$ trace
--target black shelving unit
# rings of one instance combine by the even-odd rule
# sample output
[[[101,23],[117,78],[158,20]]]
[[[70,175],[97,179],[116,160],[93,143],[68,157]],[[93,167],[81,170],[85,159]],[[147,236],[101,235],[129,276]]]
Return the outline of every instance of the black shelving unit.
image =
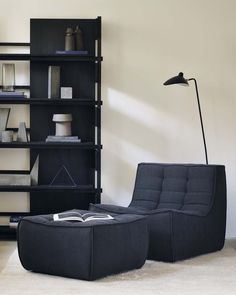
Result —
[[[87,55],[85,56],[78,55],[56,54],[33,55],[31,55],[33,54],[0,54],[0,60],[4,60],[27,61],[39,61],[44,62],[51,61],[49,62],[56,61],[63,61],[67,62],[68,61],[72,61],[89,62],[102,61],[102,57],[92,56]]]
[[[30,19],[30,43],[20,42],[1,42],[0,46],[7,46],[20,47],[30,46],[30,54],[0,54],[0,60],[13,61],[28,61],[30,65],[30,85],[17,85],[15,89],[29,89],[31,98],[20,99],[10,98],[1,98],[0,104],[29,105],[30,113],[30,126],[27,130],[30,134],[30,142],[0,143],[0,153],[2,148],[13,149],[30,149],[30,167],[32,167],[38,154],[40,158],[39,167],[39,184],[35,186],[5,185],[0,187],[0,192],[30,192],[30,212],[0,212],[0,216],[47,214],[75,208],[87,209],[90,203],[100,203],[101,189],[101,108],[102,104],[101,95],[101,63],[103,59],[101,55],[101,17],[94,19]],[[55,134],[55,124],[51,121],[54,113],[71,113],[73,118],[72,125],[72,134],[81,137],[81,143],[57,142],[45,142],[46,136]],[[56,50],[64,50],[64,35],[67,27],[76,27],[78,24],[83,32],[85,47],[89,54],[85,56],[60,54],[56,54]],[[48,68],[51,65],[61,66],[61,87],[73,87],[73,99],[47,99],[47,92]],[[54,186],[49,184],[62,165],[64,164],[75,181],[76,185],[66,185]],[[0,238],[15,237],[13,230],[6,226],[0,226]],[[29,171],[2,171],[0,173],[29,173]],[[7,129],[16,131],[16,127]]]
[[[0,149],[3,148],[20,148],[39,149],[51,149],[49,148],[56,149],[54,148],[61,149],[69,149],[67,148],[76,149],[90,149],[97,150],[102,149],[102,145],[98,145],[91,142],[81,142],[76,143],[64,142],[42,142],[38,141],[34,142],[30,141],[31,142],[24,142],[0,143]]]
[[[59,192],[64,191],[68,192],[70,191],[74,191],[84,193],[100,193],[103,191],[100,189],[96,189],[89,185],[65,186],[59,185],[61,186],[45,185],[32,186],[20,185],[7,185],[3,186],[0,186],[0,192],[53,192],[57,191]],[[68,199],[71,196],[67,196]]]
[[[58,106],[67,105],[75,105],[73,106],[80,105],[89,105],[93,106],[98,105],[102,106],[102,101],[96,101],[92,99],[82,99],[78,98],[68,99],[62,99],[58,100],[50,99],[44,99],[46,98],[38,99],[18,99],[10,98],[12,99],[2,97],[0,101],[2,105],[3,104],[20,104],[39,105],[60,105]]]

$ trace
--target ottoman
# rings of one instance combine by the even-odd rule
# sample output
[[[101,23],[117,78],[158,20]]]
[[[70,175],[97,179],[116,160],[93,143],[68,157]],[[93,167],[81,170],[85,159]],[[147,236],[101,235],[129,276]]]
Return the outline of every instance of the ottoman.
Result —
[[[86,280],[94,280],[109,275],[142,267],[146,260],[148,249],[148,230],[146,216],[123,214],[114,216],[114,220],[96,220],[84,222],[53,221],[53,215],[41,215],[23,218],[18,225],[17,237],[19,258],[24,268],[31,271],[60,276]],[[87,211],[77,210],[81,213],[86,213]]]

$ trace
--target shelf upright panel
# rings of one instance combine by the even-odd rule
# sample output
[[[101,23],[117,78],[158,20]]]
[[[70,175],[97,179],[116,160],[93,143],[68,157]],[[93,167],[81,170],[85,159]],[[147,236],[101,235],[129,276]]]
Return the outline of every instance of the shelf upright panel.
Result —
[[[16,238],[16,231],[13,227],[12,229],[8,224],[4,225],[0,225],[0,240],[7,240],[5,239],[15,240]],[[1,53],[0,56],[0,60],[9,60],[24,61],[28,61],[29,59],[29,54],[7,54]],[[0,42],[0,47],[29,47],[30,45],[29,43],[23,42]],[[28,171],[18,170],[19,171],[11,170],[1,170],[0,173],[3,174],[23,174],[28,173]],[[9,217],[13,215],[18,215],[22,214],[25,215],[25,211],[24,213],[16,212],[2,212],[1,210],[0,215],[2,217]],[[0,100],[0,105],[3,104],[10,104],[14,101],[14,97],[10,98],[8,97],[4,99],[2,96]],[[30,89],[29,85],[15,85],[15,89]],[[19,129],[12,128],[8,128],[5,130],[12,130],[16,131]],[[3,86],[1,84],[0,86],[0,90],[2,90]],[[1,190],[0,188],[0,192],[2,192],[6,191],[5,189]]]
[[[96,134],[97,141],[97,145],[101,146],[101,92],[101,62],[102,58],[101,37],[102,39],[101,32],[101,17],[99,16],[96,21],[96,30],[97,34],[96,38],[97,54],[98,61],[96,63],[96,99],[98,103],[96,107],[95,106],[96,112],[96,128],[97,136]],[[101,149],[97,150],[96,151],[96,168],[95,166],[96,172],[96,184],[98,189],[98,193],[96,195],[95,203],[100,203],[101,201],[101,195],[100,191],[101,187]]]

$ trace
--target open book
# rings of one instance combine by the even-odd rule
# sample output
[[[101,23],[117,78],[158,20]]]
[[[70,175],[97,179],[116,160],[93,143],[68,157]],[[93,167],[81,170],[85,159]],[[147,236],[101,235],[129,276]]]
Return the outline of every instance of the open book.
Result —
[[[58,213],[53,215],[53,220],[56,221],[76,221],[83,222],[95,220],[107,220],[114,219],[111,215],[107,214],[99,213],[94,213],[94,212],[82,214],[77,211],[65,211],[67,212]]]

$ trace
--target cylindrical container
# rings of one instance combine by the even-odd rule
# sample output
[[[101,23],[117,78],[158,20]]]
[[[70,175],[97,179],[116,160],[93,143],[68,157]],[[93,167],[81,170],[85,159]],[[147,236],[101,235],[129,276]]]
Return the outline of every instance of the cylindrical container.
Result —
[[[73,30],[72,28],[68,28],[66,29],[65,38],[65,51],[71,51],[75,49],[75,45],[74,38]]]
[[[83,35],[81,29],[80,30],[79,26],[77,26],[75,32],[75,42],[76,50],[79,51],[83,51],[84,49]]]
[[[2,133],[2,142],[12,142],[13,140],[13,131],[4,131],[0,132]]]
[[[56,136],[71,136],[71,127],[72,115],[70,114],[54,114],[53,117],[53,121],[56,122]]]
[[[12,92],[14,91],[15,83],[15,64],[13,64],[7,63],[2,65],[2,91],[9,92],[7,91]]]

